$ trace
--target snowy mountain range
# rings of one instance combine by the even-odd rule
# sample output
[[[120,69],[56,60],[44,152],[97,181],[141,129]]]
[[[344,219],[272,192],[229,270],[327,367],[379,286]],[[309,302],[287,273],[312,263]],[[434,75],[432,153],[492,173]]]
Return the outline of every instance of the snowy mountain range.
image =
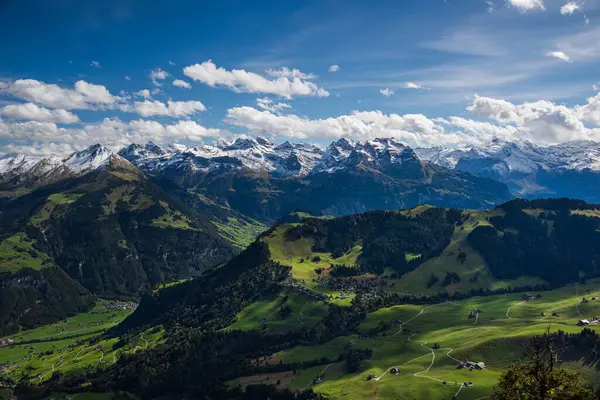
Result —
[[[515,195],[527,197],[576,197],[592,202],[600,202],[600,192],[598,188],[600,181],[600,143],[591,141],[574,141],[546,147],[539,146],[527,141],[505,142],[495,140],[485,145],[469,147],[465,149],[435,148],[415,149],[416,154],[422,159],[452,169],[464,171],[506,183]]]
[[[98,144],[64,158],[54,156],[38,159],[19,154],[10,154],[0,157],[0,183],[5,188],[24,186],[35,187],[67,177],[78,176],[107,166],[110,158],[122,158],[151,174],[213,176],[238,172],[261,172],[277,178],[303,178],[324,174],[330,174],[358,167],[383,172],[389,176],[407,179],[419,179],[423,177],[423,166],[433,164],[452,170],[462,171],[506,183],[514,195],[530,197],[551,196],[581,197],[590,201],[600,201],[600,164],[600,143],[589,141],[576,141],[553,146],[543,147],[526,141],[516,142],[503,142],[495,140],[485,145],[459,149],[437,147],[413,149],[391,138],[381,138],[360,142],[352,141],[344,138],[332,142],[325,150],[311,144],[286,142],[278,144],[264,137],[246,138],[191,147],[176,145],[164,148],[152,142],[129,145],[116,153]]]
[[[419,148],[414,150],[421,159],[449,168],[461,168],[459,164],[477,160],[486,160],[491,164],[500,176],[512,173],[531,173],[541,170],[549,171],[570,170],[587,170],[600,171],[600,143],[591,141],[574,141],[546,147],[537,146],[528,141],[514,142],[503,142],[495,140],[483,146],[475,146],[465,149],[453,149],[440,147],[434,148]]]

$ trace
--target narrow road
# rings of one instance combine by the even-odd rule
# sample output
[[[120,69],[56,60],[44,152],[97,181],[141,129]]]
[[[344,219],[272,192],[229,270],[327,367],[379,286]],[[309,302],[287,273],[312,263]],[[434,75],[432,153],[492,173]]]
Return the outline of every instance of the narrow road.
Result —
[[[474,325],[476,325],[478,321],[479,312],[478,314],[477,312],[475,319]]]
[[[143,333],[140,334],[140,339],[144,341],[145,342],[144,351],[147,350],[148,346],[149,346],[149,342],[148,340],[144,338]]]
[[[323,376],[325,372],[332,364],[328,364],[321,372],[318,376]],[[313,382],[312,379],[302,390],[302,391],[307,389]]]
[[[413,374],[413,376],[433,380],[439,382],[445,382],[443,380],[427,376],[421,376],[422,373],[429,372],[432,367],[433,367],[435,360],[435,350],[431,348],[426,347],[427,342],[426,341],[422,341],[421,346],[429,350],[431,355],[432,355],[432,359],[430,365],[424,370]],[[454,384],[457,382],[451,381],[445,381],[446,382],[450,384]],[[453,352],[453,349],[449,348],[451,353],[452,350]]]
[[[40,382],[42,382],[44,376],[46,376],[53,373],[56,369],[60,368],[65,365],[69,362],[72,362],[78,359],[79,355],[83,350],[93,346],[93,345],[86,347],[82,346],[76,354],[74,358],[72,360],[66,361],[63,359],[62,363],[56,363],[52,365],[52,370],[46,373],[39,376]]]
[[[308,303],[307,301],[305,304],[297,315],[297,320],[302,324],[304,324],[303,320],[300,318],[305,316],[302,313],[304,309]]]
[[[117,349],[114,353],[113,351],[112,357],[113,355],[113,363],[116,363],[117,361],[116,354],[120,351],[122,351],[122,349]]]
[[[408,320],[400,324],[400,329],[392,336],[396,336],[399,334],[403,331],[403,326],[407,324],[424,313],[424,311],[432,307],[449,304],[453,303],[449,301],[445,301],[447,302],[432,305],[424,308],[417,314]]]
[[[506,312],[506,318],[511,319],[512,319],[509,315],[509,313],[511,309],[512,307],[513,309],[513,307],[526,302],[527,301],[522,301],[520,302],[515,304],[509,307]]]
[[[576,284],[575,286],[576,290],[576,300],[577,298],[576,310],[579,316],[583,315],[580,313],[579,306],[580,302],[581,304],[581,299],[579,297],[578,285]]]
[[[99,351],[101,354],[101,358],[96,362],[96,366],[98,366],[99,363],[104,363],[103,358],[104,360],[104,354],[103,350],[96,350]]]

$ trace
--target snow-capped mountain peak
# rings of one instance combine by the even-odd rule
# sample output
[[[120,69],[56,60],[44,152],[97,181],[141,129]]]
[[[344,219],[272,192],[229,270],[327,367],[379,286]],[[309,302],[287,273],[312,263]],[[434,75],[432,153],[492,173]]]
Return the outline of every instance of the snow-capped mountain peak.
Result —
[[[73,171],[79,173],[97,169],[108,164],[110,156],[115,154],[111,150],[99,144],[91,146],[84,150],[73,153],[68,157],[62,160],[64,165]]]

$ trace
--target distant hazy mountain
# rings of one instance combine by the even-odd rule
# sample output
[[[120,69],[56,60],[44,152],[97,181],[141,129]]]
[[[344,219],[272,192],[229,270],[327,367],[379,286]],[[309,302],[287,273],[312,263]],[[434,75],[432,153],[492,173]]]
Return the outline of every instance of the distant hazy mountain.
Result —
[[[485,145],[460,150],[441,147],[415,150],[420,158],[445,167],[468,172],[500,181],[506,183],[514,194],[525,197],[563,197],[580,198],[590,202],[600,202],[600,143],[589,141],[575,141],[547,147],[539,146],[527,141],[514,142],[502,142],[497,140]]]

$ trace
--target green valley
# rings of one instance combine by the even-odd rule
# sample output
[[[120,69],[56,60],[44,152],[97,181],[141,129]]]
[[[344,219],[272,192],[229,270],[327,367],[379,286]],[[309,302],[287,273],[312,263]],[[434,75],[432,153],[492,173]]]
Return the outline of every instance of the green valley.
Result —
[[[261,390],[301,394],[307,398],[458,399],[472,400],[489,398],[502,375],[514,362],[526,362],[522,348],[533,339],[548,333],[566,349],[557,356],[560,366],[579,373],[589,387],[600,387],[595,371],[600,362],[600,337],[595,333],[600,325],[600,263],[596,245],[600,239],[600,219],[596,207],[577,201],[562,200],[514,201],[487,211],[464,211],[423,206],[408,210],[370,212],[334,218],[295,213],[262,234],[237,257],[199,277],[162,284],[144,295],[135,311],[109,309],[111,303],[100,299],[93,309],[60,322],[8,335],[15,342],[4,348],[4,380],[30,384],[19,389],[21,395],[36,391],[85,395],[116,395],[117,391],[144,398],[185,396],[193,393],[239,398]],[[543,258],[546,271],[526,264]],[[167,214],[175,221],[176,212]]]

